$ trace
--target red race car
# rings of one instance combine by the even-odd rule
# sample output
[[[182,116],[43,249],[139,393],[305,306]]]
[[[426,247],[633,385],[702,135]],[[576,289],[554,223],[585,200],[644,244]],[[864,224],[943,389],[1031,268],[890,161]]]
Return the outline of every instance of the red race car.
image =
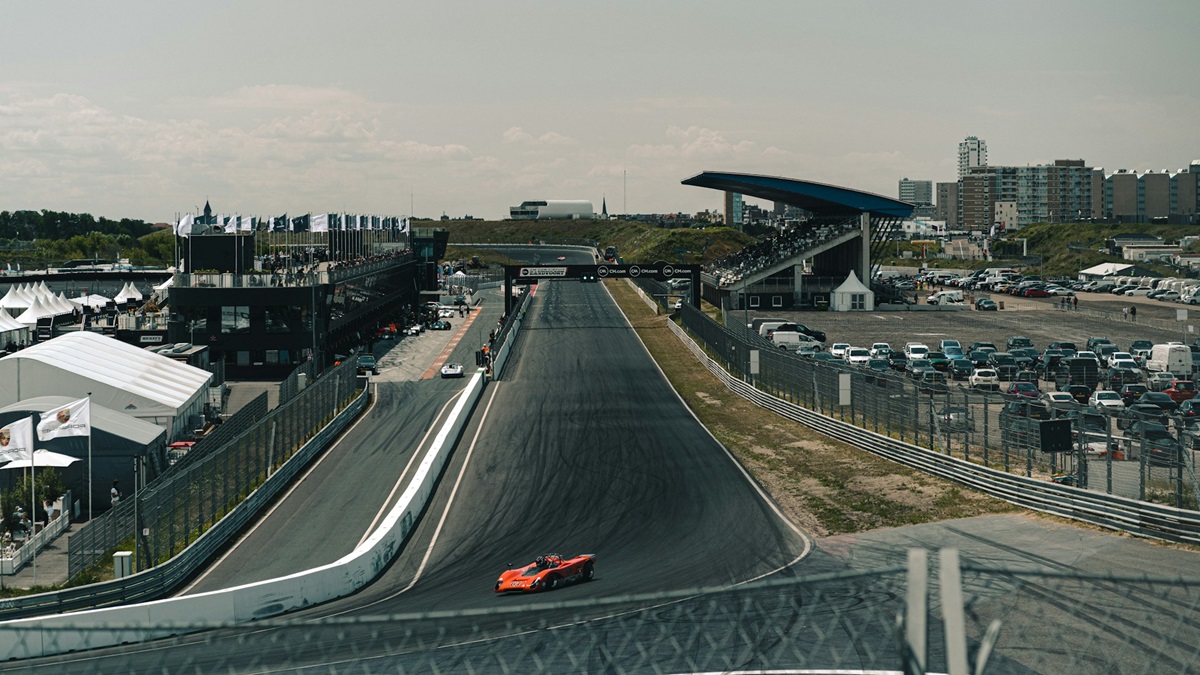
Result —
[[[532,563],[523,567],[506,569],[500,576],[495,586],[495,593],[515,592],[536,592],[553,590],[564,584],[593,580],[595,554],[582,554],[569,558],[556,554],[549,554],[539,557]]]

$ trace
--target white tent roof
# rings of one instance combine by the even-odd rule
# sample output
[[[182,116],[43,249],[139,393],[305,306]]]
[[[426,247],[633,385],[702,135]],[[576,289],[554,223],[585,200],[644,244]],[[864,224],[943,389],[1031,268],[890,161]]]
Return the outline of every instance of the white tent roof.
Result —
[[[0,406],[37,396],[60,395],[82,396],[90,391],[95,403],[141,418],[172,418],[201,411],[206,388],[213,375],[209,372],[96,333],[81,331],[66,334],[30,347],[0,359],[0,380],[7,384],[0,388]]]
[[[832,292],[836,293],[867,293],[872,292],[858,278],[855,272],[851,271],[849,275],[843,283]]]
[[[1127,264],[1109,262],[1102,263],[1087,269],[1081,270],[1079,274],[1102,276],[1116,275],[1134,266],[1131,264]]]
[[[17,321],[26,325],[35,325],[39,319],[45,316],[49,316],[44,306],[41,302],[40,298],[35,297],[32,303],[21,315],[17,317]]]
[[[78,308],[65,299],[64,295],[60,292],[58,295],[54,296],[54,303],[62,313],[73,313]]]
[[[127,282],[116,299],[118,302],[127,301],[139,301],[143,299],[142,292],[138,291],[133,282]]]
[[[16,330],[28,330],[28,326],[17,321],[5,312],[0,312],[0,333],[4,333]]]
[[[90,294],[75,298],[71,298],[70,302],[83,306],[96,307],[105,307],[111,300],[103,295],[95,294]]]
[[[11,285],[4,297],[0,299],[0,308],[23,309],[29,307],[29,302],[18,293],[18,285]]]

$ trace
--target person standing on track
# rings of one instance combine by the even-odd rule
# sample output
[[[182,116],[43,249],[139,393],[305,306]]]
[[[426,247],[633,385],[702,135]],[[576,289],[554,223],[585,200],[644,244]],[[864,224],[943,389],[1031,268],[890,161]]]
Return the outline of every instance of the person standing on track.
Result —
[[[1136,306],[1131,306],[1129,310],[1130,321],[1136,323]]]

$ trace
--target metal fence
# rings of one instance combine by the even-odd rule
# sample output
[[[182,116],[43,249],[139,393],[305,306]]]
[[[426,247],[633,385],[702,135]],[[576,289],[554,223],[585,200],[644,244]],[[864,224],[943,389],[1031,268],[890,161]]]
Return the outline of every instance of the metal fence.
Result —
[[[675,311],[681,325],[724,370],[763,392],[815,412],[905,442],[1005,472],[1077,486],[1108,494],[1195,510],[1200,500],[1195,467],[1200,439],[1179,427],[1169,447],[1129,435],[1127,425],[1105,418],[1103,427],[1089,427],[1084,420],[1053,409],[1049,416],[1070,419],[1073,440],[1070,452],[1042,452],[1041,420],[1032,418],[1021,398],[948,384],[923,385],[900,373],[872,371],[837,361],[818,361],[783,350],[743,326],[730,330],[684,302],[680,310],[667,307],[666,288],[654,281],[640,280],[637,285],[666,311]]]
[[[908,552],[908,565],[785,578],[720,589],[684,589],[637,596],[601,596],[585,600],[535,596],[468,610],[405,614],[261,620],[248,627],[204,622],[160,626],[163,635],[190,633],[187,637],[159,640],[154,649],[131,647],[56,659],[54,672],[204,672],[581,673],[851,672],[906,673],[1049,673],[1058,674],[1195,672],[1200,653],[1200,624],[1193,619],[1200,606],[1200,579],[1043,570],[1003,570],[960,561],[956,551],[940,551],[935,561],[925,550]],[[0,631],[35,650],[86,651],[91,632],[74,630],[65,616],[47,630],[3,626]],[[41,661],[6,662],[5,672],[30,672],[47,666]]]
[[[139,571],[157,565],[182,550],[239,503],[310,438],[314,436],[356,393],[357,383],[355,363],[347,361],[264,416],[259,423],[248,426],[227,443],[190,461],[172,468],[168,473],[84,526],[68,539],[68,575],[73,578],[121,543],[136,538],[135,570]]]

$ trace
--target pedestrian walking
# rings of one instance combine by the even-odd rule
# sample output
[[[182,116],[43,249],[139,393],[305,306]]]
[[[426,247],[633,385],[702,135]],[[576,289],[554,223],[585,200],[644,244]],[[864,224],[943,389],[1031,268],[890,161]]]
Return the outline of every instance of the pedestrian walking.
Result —
[[[1132,322],[1136,322],[1136,306],[1131,306],[1129,311],[1130,321]]]
[[[114,478],[110,492],[111,506],[115,508],[119,502],[122,496],[122,494],[119,488],[119,481]]]
[[[1122,308],[1123,320],[1125,322],[1129,321],[1130,307],[1126,306]]]
[[[1077,309],[1078,303],[1078,296],[1074,296],[1073,298],[1072,296],[1072,305],[1074,309]]]

